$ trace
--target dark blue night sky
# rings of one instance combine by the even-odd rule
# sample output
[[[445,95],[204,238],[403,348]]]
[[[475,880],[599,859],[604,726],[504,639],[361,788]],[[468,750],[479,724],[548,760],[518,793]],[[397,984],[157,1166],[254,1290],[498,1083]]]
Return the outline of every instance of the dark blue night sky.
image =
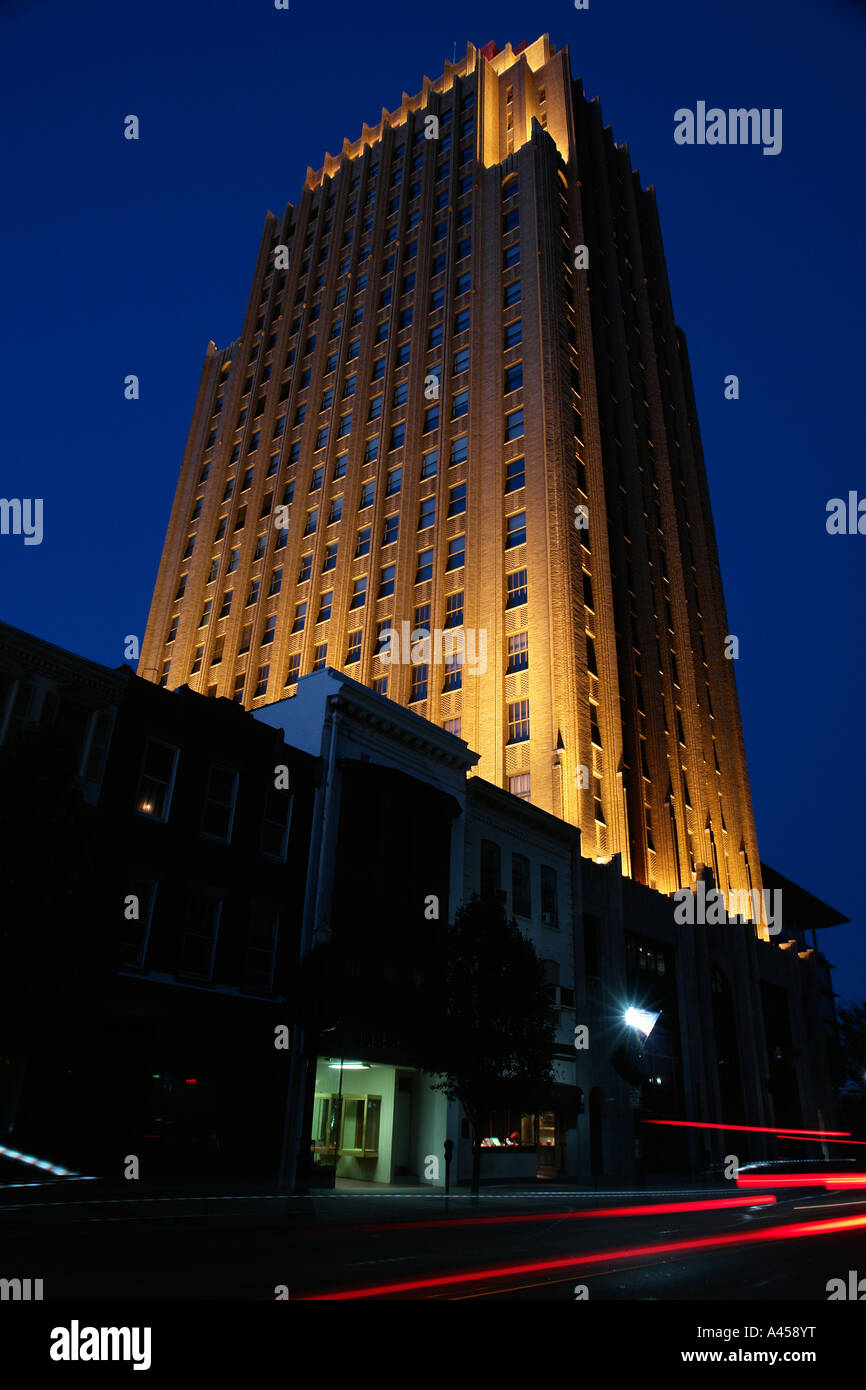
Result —
[[[294,0],[286,13],[267,0],[82,0],[75,4],[18,2],[0,7],[5,209],[1,225],[4,300],[2,495],[45,498],[45,536],[39,547],[0,536],[4,620],[110,666],[122,663],[124,634],[142,634],[206,345],[231,341],[240,330],[265,213],[299,197],[305,172],[420,85],[439,75],[455,44],[532,40],[542,31],[570,49],[572,67],[658,197],[675,313],[688,338],[732,630],[741,639],[738,679],[762,857],[849,916],[853,925],[823,935],[842,998],[866,996],[863,812],[864,536],[828,536],[825,526],[827,499],[866,489],[863,442],[864,242],[862,147],[866,7],[849,0],[734,0],[711,6],[688,0],[591,0],[587,12],[564,0],[542,5],[513,0],[362,5]],[[754,147],[683,147],[674,143],[674,111],[701,102],[720,107],[783,108],[783,149],[775,158]],[[141,400],[124,401],[125,374],[140,375]],[[740,376],[741,400],[723,399],[726,374]],[[123,139],[123,118],[140,117],[140,142]]]

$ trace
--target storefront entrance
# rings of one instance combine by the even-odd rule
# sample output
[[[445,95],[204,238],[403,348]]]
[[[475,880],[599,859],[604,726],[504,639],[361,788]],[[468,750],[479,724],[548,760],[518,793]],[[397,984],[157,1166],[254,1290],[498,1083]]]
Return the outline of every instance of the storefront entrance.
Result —
[[[350,1059],[320,1057],[317,1062],[310,1141],[314,1185],[339,1186],[341,1182],[383,1185],[444,1185],[442,1157],[445,1134],[447,1104],[444,1097],[431,1089],[428,1078],[412,1068]]]

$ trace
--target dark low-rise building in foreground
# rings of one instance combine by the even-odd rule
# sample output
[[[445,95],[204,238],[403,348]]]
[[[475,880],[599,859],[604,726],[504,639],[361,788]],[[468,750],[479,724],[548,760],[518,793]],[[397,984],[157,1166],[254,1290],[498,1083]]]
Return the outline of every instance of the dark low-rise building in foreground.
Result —
[[[471,1165],[470,1126],[414,1063],[412,1001],[422,995],[444,926],[473,894],[498,897],[542,958],[556,1020],[555,1086],[532,1113],[491,1113],[484,1126],[483,1179],[604,1179],[703,1171],[733,1152],[742,1161],[779,1152],[774,1130],[830,1128],[835,1107],[827,1058],[827,961],[803,935],[843,919],[790,881],[765,869],[794,916],[764,938],[747,921],[687,921],[678,901],[625,877],[618,857],[599,863],[581,854],[580,829],[474,775],[477,757],[461,739],[329,668],[301,679],[295,696],[248,713],[231,701],[155,686],[124,668],[112,671],[5,626],[0,627],[0,755],[3,763],[4,899],[0,1104],[7,1145],[116,1178],[135,1155],[142,1179],[219,1177],[271,1183],[444,1184],[444,1140],[455,1142],[452,1181],[467,1181]],[[322,945],[330,974],[311,974],[310,961]],[[755,1126],[760,1134],[706,1127],[726,1124]],[[787,1140],[787,1152],[810,1153],[803,1141]]]

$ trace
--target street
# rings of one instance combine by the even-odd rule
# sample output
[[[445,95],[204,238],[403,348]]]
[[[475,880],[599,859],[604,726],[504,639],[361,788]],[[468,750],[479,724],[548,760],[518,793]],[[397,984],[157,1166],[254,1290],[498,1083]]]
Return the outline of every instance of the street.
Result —
[[[750,1300],[827,1302],[829,1280],[849,1282],[849,1273],[864,1265],[865,1200],[857,1194],[811,1188],[741,1193],[731,1187],[600,1192],[573,1191],[486,1192],[475,1202],[465,1195],[448,1198],[413,1192],[319,1194],[311,1198],[259,1195],[112,1197],[97,1194],[91,1185],[68,1183],[4,1192],[1,1278],[42,1278],[45,1300],[255,1300],[380,1299],[604,1301]]]

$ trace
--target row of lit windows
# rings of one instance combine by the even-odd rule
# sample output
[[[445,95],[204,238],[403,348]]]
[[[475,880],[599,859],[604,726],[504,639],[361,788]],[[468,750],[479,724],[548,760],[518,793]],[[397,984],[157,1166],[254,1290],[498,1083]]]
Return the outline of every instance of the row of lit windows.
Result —
[[[526,538],[525,513],[515,513],[506,518],[506,549],[524,543]],[[506,442],[519,438],[524,434],[524,412],[522,407],[504,414],[504,431]],[[506,494],[518,489],[525,484],[525,461],[521,458],[510,461],[506,468]],[[466,509],[465,484],[458,484],[450,489],[448,516],[458,515]],[[468,436],[463,435],[451,442],[450,466],[464,461],[468,456]],[[343,493],[330,498],[327,517],[327,526],[338,523],[343,517]],[[320,507],[314,506],[306,511],[303,537],[313,536],[319,528]],[[358,507],[359,512],[373,505],[375,493],[375,480],[370,480],[362,486]],[[435,498],[422,500],[421,515],[431,516],[422,525],[432,525],[435,514]],[[435,451],[427,451],[424,456],[426,463],[422,476],[433,476],[438,460],[429,456]],[[389,472],[390,496],[399,492],[401,475],[395,469]],[[454,408],[462,412],[468,405],[468,391],[459,393],[454,397]],[[393,442],[396,438],[402,445],[405,435],[405,425],[392,427],[392,447],[399,447]],[[246,509],[242,507],[236,515],[234,531],[241,530],[246,523]],[[394,535],[381,543],[388,544],[396,538],[397,516],[386,517],[386,527],[394,529]],[[188,560],[193,553],[196,537],[194,532],[188,539],[183,559]],[[261,516],[271,515],[273,506],[273,494],[269,494],[262,507]],[[226,535],[227,517],[222,517],[218,526],[215,543]],[[215,580],[220,561],[215,557],[208,582]],[[323,479],[314,473],[311,480],[311,489],[320,487]],[[228,573],[237,566],[237,552],[233,550]],[[258,538],[262,556],[266,542],[264,533]],[[197,519],[201,509],[199,499],[194,510],[193,521]],[[278,533],[278,546],[285,543],[285,532]],[[232,486],[228,483],[223,500],[227,500]],[[245,475],[242,491],[250,484]],[[438,426],[438,406],[435,419]],[[419,530],[423,528],[419,517]],[[257,552],[253,560],[261,557]]]
[[[506,258],[506,267],[510,264],[516,264],[520,250],[516,244],[509,249]],[[468,281],[467,277],[461,277],[457,283],[457,293],[465,292],[468,287]],[[417,242],[413,242],[409,248],[409,253],[405,258],[405,263],[417,251]],[[459,255],[468,253],[468,241],[464,246],[462,242],[459,248]],[[461,220],[471,214],[470,208],[464,208],[463,213],[460,214]],[[442,224],[436,231],[444,233],[446,228],[446,224]],[[443,291],[434,292],[434,299],[431,303],[436,303],[435,294],[441,295],[443,301]],[[406,289],[413,288],[411,285],[411,279],[407,277]],[[275,342],[275,335],[268,343],[268,350]],[[291,326],[294,333],[299,326],[299,321]],[[313,312],[313,318],[318,317],[318,305]],[[356,322],[360,320],[361,315],[360,311],[356,311]],[[361,279],[361,285],[366,284],[366,276]],[[247,378],[247,384],[252,381],[252,377]],[[303,297],[303,291],[299,291],[299,297]],[[345,291],[343,291],[342,296],[345,300]],[[445,263],[442,256],[442,268]],[[438,268],[435,268],[434,273],[438,272]],[[293,351],[291,355],[291,360],[293,360]],[[348,271],[348,262],[345,267]]]
[[[461,139],[474,132],[474,117],[471,113],[475,102],[474,92],[469,92],[462,98],[459,110],[462,119],[460,133]],[[426,119],[429,113],[425,108],[415,113],[415,128],[410,146],[419,146],[426,143],[441,150],[441,140],[426,140]],[[390,159],[392,171],[396,170],[405,155],[407,146],[406,140],[400,140],[392,149]],[[443,105],[443,109],[435,113],[441,129],[449,130],[453,119],[452,105]],[[379,170],[379,158],[372,158],[367,170],[368,183],[377,178]],[[359,188],[363,171],[359,168],[352,172],[350,188],[353,192]],[[334,206],[337,192],[331,191],[325,196],[324,205],[326,210]]]
[[[505,549],[511,549],[526,543],[526,512],[520,510],[505,517]],[[460,568],[465,563],[465,533],[448,539],[445,568],[446,572]],[[418,552],[415,583],[419,584],[433,578],[434,548],[428,547]],[[381,598],[393,593],[396,580],[396,563],[382,566],[377,597]],[[382,546],[394,543],[397,538],[399,515],[395,513],[385,518]],[[360,606],[364,602],[367,580],[365,575],[354,580],[352,607]],[[355,557],[369,553],[371,528],[364,528],[357,536]],[[465,485],[458,485],[451,494],[456,510],[455,515],[465,510]],[[310,577],[312,568],[312,552],[302,557],[298,583],[303,582]],[[323,571],[336,567],[336,542],[332,551],[330,546],[326,552]],[[418,526],[430,516],[428,524],[432,524],[432,513],[425,513],[423,502]],[[305,536],[312,532],[305,529]]]
[[[445,251],[435,253],[431,265],[431,277],[435,278],[444,272],[447,266],[447,257]],[[403,275],[400,287],[400,298],[414,293],[416,281],[415,271]],[[467,292],[471,283],[468,273],[460,273],[455,280],[454,291],[456,298]],[[431,293],[429,305],[431,311],[443,306],[445,298],[445,288],[438,288]],[[471,204],[458,210],[456,224],[458,229],[469,224],[472,218]],[[368,272],[363,272],[355,278],[352,296],[356,297],[366,289],[368,282]],[[468,254],[472,246],[467,237],[456,245],[455,259],[457,263]],[[403,269],[417,255],[418,243],[415,239],[405,249],[402,262]],[[393,287],[387,286],[380,291],[378,305],[380,310],[392,302]],[[383,279],[393,271],[396,259],[392,254],[385,259],[379,275]],[[443,221],[434,228],[433,245],[447,235],[448,223]],[[334,303],[335,309],[346,302],[347,285],[337,287]],[[300,283],[295,296],[295,305],[304,301],[308,290]],[[325,275],[319,275],[312,288],[313,296],[324,288]],[[359,307],[352,312],[351,322],[356,325],[362,321],[363,309]],[[322,306],[317,304],[312,309],[307,324],[317,321]],[[272,307],[272,315],[278,318],[282,311],[281,301],[277,299]],[[515,257],[513,248],[509,248],[509,258],[506,267],[519,259],[519,246]],[[300,317],[293,322],[290,332],[293,336],[300,328]],[[340,267],[340,275],[346,274],[350,266],[347,259]],[[256,323],[256,331],[262,330],[264,323],[264,314]],[[252,371],[245,384],[244,395],[251,388]],[[268,346],[272,346],[275,340],[271,339]]]
[[[518,344],[521,339],[521,323],[519,319],[506,326],[504,333],[504,346],[506,350]],[[515,363],[507,372],[506,391],[517,390],[523,378]],[[469,362],[468,348],[455,354],[452,365],[455,375],[467,369]],[[505,287],[504,296],[507,305],[520,302],[520,280]],[[428,335],[428,349],[441,345],[443,338],[443,325],[434,325]],[[469,327],[469,310],[464,310],[455,315],[454,331],[459,334]],[[345,381],[342,399],[348,399],[354,394],[357,377],[353,372]],[[403,392],[408,396],[407,383],[399,383],[394,390],[394,407],[403,404]],[[272,438],[278,440],[285,433],[286,419],[285,413],[275,423]],[[321,426],[316,437],[316,449],[323,448],[327,443],[330,428]],[[384,376],[386,361],[383,357],[376,360],[372,378],[373,382]],[[319,411],[329,409],[333,402],[334,390],[332,386],[324,392]],[[247,453],[253,453],[261,444],[261,431],[255,431],[248,441]],[[293,426],[302,426],[306,417],[306,403],[296,407]],[[344,415],[339,424],[337,438],[346,437],[352,418]],[[398,352],[397,366],[409,362],[409,344],[403,344]],[[295,440],[287,457],[290,464],[300,458],[300,440]],[[438,416],[438,412],[425,417],[425,430],[435,428]],[[299,391],[308,385],[311,377],[311,370],[306,368],[300,379]],[[350,345],[349,360],[354,360],[359,355],[359,339]],[[378,454],[378,445],[368,441],[367,462]],[[276,473],[278,465],[278,451],[271,456],[269,477]],[[236,443],[230,459],[230,466],[239,460],[242,445]],[[337,368],[337,355],[333,354],[326,365],[327,373]],[[262,395],[256,405],[256,419],[264,411],[265,399]],[[370,419],[379,418],[382,406],[372,405]],[[244,489],[252,481],[252,472],[248,468],[244,480]],[[464,406],[458,400],[453,418],[458,418]],[[216,430],[212,430],[206,448],[215,444]],[[224,501],[231,495],[232,481],[227,484]],[[280,399],[287,399],[289,387],[284,387]],[[200,482],[204,482],[209,464],[205,464]],[[239,427],[247,414],[244,409],[239,418]],[[391,447],[399,447],[399,432]],[[432,374],[438,376],[438,369],[432,368]]]
[[[467,331],[470,325],[470,309],[456,312],[453,322],[453,332],[456,337]],[[444,340],[444,325],[433,325],[427,335],[427,350],[441,346]],[[505,287],[504,295],[507,304],[516,304],[520,298],[520,280]],[[292,421],[292,428],[298,428],[306,422],[307,402],[301,402],[295,408]],[[275,422],[271,440],[279,439],[286,430],[287,418],[284,412]],[[407,365],[410,359],[410,343],[401,344],[397,356],[396,366]],[[261,430],[257,430],[249,437],[246,450],[248,454],[254,453],[261,445]],[[337,438],[345,437],[351,426],[351,412],[340,417]],[[520,340],[520,327],[513,327],[505,335],[505,348],[516,345]],[[375,345],[385,342],[389,336],[390,326],[386,321],[378,326]],[[371,380],[375,381],[384,376],[386,359],[382,357],[376,360]],[[356,374],[349,374],[341,399],[347,399],[354,394]],[[354,339],[349,346],[347,361],[352,362],[360,356],[360,339]],[[398,331],[409,326],[412,320],[412,310],[408,309],[401,314]],[[323,395],[320,411],[330,408],[333,401],[333,387]],[[235,443],[229,462],[230,466],[240,459],[241,443]],[[333,354],[326,364],[325,376],[337,368],[337,355]],[[311,378],[311,369],[306,369],[300,380],[299,392],[307,386]],[[316,449],[324,447],[327,441],[327,426],[324,433],[320,430]],[[217,431],[213,429],[205,445],[205,452],[215,444]],[[305,354],[311,353],[315,345],[315,334],[306,343]],[[242,410],[238,420],[237,429],[243,424],[247,410]],[[468,369],[468,356],[465,365],[454,369],[460,371]],[[286,386],[280,400],[286,399],[289,391]],[[300,441],[295,441],[294,446],[299,457]]]
[[[505,494],[518,490],[525,485],[525,458],[521,456],[506,463]],[[465,462],[468,456],[468,436],[462,435],[452,440],[449,455],[449,467]],[[436,475],[438,468],[438,450],[432,449],[422,453],[419,477],[422,482]],[[403,466],[399,465],[390,469],[386,476],[385,497],[397,496],[402,488]],[[465,509],[465,484],[456,484],[450,490],[448,516],[454,516]],[[339,481],[346,476],[348,453],[343,453],[336,457],[332,473],[332,481]],[[370,480],[362,488],[359,511],[372,504],[375,493],[375,480]],[[324,465],[317,465],[312,472],[309,485],[310,493],[319,490],[324,484]],[[213,543],[217,543],[226,536],[228,517],[223,515],[219,522]],[[290,481],[285,489],[282,500],[283,505],[289,505],[294,499],[294,482]],[[431,514],[436,500],[429,498],[421,501],[421,514]],[[241,493],[251,486],[253,469],[248,469],[242,480]],[[196,521],[201,513],[203,498],[198,498],[190,521]],[[266,500],[261,514],[271,514],[273,493]],[[223,496],[225,502],[232,493],[230,481]],[[258,537],[262,553],[266,539],[264,534]],[[247,517],[245,511],[240,524],[236,521],[235,530],[239,529]],[[184,559],[191,555],[193,546],[190,542]],[[419,518],[419,529],[431,524],[433,520],[422,523]],[[209,465],[202,470],[202,480],[206,479]],[[335,510],[332,520],[339,520]],[[253,559],[261,558],[257,552]],[[316,527],[311,523],[311,533]]]
[[[506,368],[503,385],[506,393],[519,389],[523,384],[522,362]],[[515,460],[508,464],[507,492],[522,486],[522,460]],[[468,409],[468,391],[456,393],[452,403],[452,418],[462,418]],[[426,451],[423,457],[421,478],[436,474],[437,451]],[[451,465],[464,460],[466,449],[466,436],[452,441]],[[335,461],[332,477],[337,481],[346,475],[348,453],[341,453]],[[468,369],[469,349],[456,353],[453,360],[454,373],[459,374]],[[316,465],[311,475],[309,491],[316,491],[323,485],[324,465]],[[366,441],[364,463],[373,462],[378,455],[378,439]],[[401,405],[406,401],[407,383],[400,383],[394,388],[393,406]],[[242,475],[239,492],[243,493],[253,485],[254,468],[249,466]],[[371,402],[368,419],[380,417],[384,398],[380,395]],[[513,333],[507,333],[507,345],[512,346],[520,341],[521,320],[516,320]],[[198,521],[204,502],[204,494],[196,498],[189,523]],[[506,431],[510,438],[516,437],[520,416],[506,420]],[[236,479],[228,478],[221,501],[227,502],[233,494]],[[222,517],[214,541],[222,539],[226,531],[228,517]],[[210,463],[204,463],[198,485],[202,488],[209,475]],[[275,453],[271,458],[267,479],[277,472],[278,457]],[[327,439],[327,426],[317,437],[317,448],[323,447]],[[290,483],[284,502],[292,502],[294,491],[294,483]],[[343,394],[353,395],[355,380],[352,376],[347,384],[351,388]],[[295,453],[300,447],[299,441],[293,448],[289,463],[295,462]],[[190,537],[185,559],[191,554],[194,537]],[[399,491],[399,486],[393,487],[389,484],[387,496]],[[425,427],[435,419],[427,412],[425,416]],[[324,409],[332,392],[326,392],[322,402]],[[388,479],[400,474],[400,469],[392,469]],[[348,431],[342,430],[340,438]]]
[[[434,226],[431,244],[435,250],[431,273],[433,278],[446,270],[447,258],[445,252],[436,252],[435,246],[447,236],[449,221],[443,220]],[[473,216],[471,202],[458,210],[452,221],[458,230],[469,225]],[[306,263],[298,280],[294,304],[301,305],[307,297],[308,288],[304,282],[310,265]],[[356,274],[352,283],[352,293],[355,298],[368,287],[370,272],[364,271]],[[404,247],[401,263],[403,270],[418,252],[418,240],[414,239]],[[395,255],[390,253],[384,260],[379,271],[380,280],[385,279],[395,269]],[[324,289],[326,278],[325,273],[319,273],[308,292],[314,297]],[[334,307],[342,305],[347,297],[348,285],[339,285],[335,294]],[[409,273],[402,282],[401,295],[414,291],[414,273]],[[282,312],[282,298],[280,294],[273,302],[271,312],[272,319],[278,318]],[[339,279],[347,274],[350,268],[351,258],[346,256],[339,266]],[[471,177],[462,181],[459,196],[464,196],[471,190]],[[386,229],[388,236],[386,247],[396,240],[396,227]],[[264,312],[256,322],[256,332],[264,328]]]
[[[523,699],[507,704],[507,743],[510,745],[530,740],[529,700]],[[426,702],[430,693],[430,668],[428,664],[417,664],[412,667],[408,705]],[[445,695],[462,689],[462,665],[458,656],[445,659],[442,691]],[[344,666],[349,667],[361,662],[362,630],[358,629],[348,634]],[[250,698],[254,700],[266,696],[270,675],[270,662],[258,665]],[[301,654],[297,652],[289,656],[285,687],[290,688],[297,684],[300,677]],[[323,669],[327,666],[328,643],[321,643],[314,646],[311,673]],[[231,698],[239,703],[243,702],[248,681],[248,672],[240,672],[236,676]],[[379,677],[376,684],[378,693],[387,694],[387,677]],[[218,687],[212,684],[207,693],[215,695]]]
[[[507,675],[528,669],[529,656],[528,633],[520,633],[507,638]],[[506,574],[506,609],[514,609],[528,603],[527,571],[522,569]],[[446,596],[445,629],[462,627],[464,608],[464,593],[456,591]],[[416,606],[414,614],[414,630],[430,630],[430,604]],[[362,607],[366,599],[367,579],[365,575],[356,581],[349,609]],[[275,635],[277,615],[272,613],[267,619],[258,648],[271,645]],[[381,653],[391,624],[391,618],[379,621],[375,655]],[[292,633],[302,632],[305,626],[308,607],[305,603],[296,607]],[[251,648],[252,623],[243,628],[238,654],[243,654]],[[220,634],[215,641],[210,665],[217,665],[223,658],[224,636]],[[196,648],[190,674],[197,674],[202,667],[204,643]],[[170,665],[168,659],[163,665],[160,684],[167,684]],[[300,653],[294,653],[289,659],[297,673],[300,667]],[[360,637],[352,633],[349,646],[357,644],[360,652]],[[230,593],[220,615],[225,616],[231,605]],[[272,591],[279,592],[279,579],[275,588],[272,580]],[[170,641],[177,634],[174,627]],[[326,604],[327,610],[330,617],[330,604]]]
[[[456,195],[458,199],[471,192],[474,177],[469,173],[462,176],[458,182]],[[447,187],[437,192],[434,204],[435,211],[441,211],[447,208],[452,195]],[[399,239],[398,223],[400,219],[395,217],[394,222],[384,227],[385,246]],[[345,222],[339,249],[346,253],[354,238],[357,227],[345,230]],[[420,209],[416,208],[407,216],[405,230],[412,231],[420,225]],[[333,247],[323,241],[318,252],[317,267],[323,265]],[[398,213],[402,198],[398,196],[390,200],[387,210],[388,218]],[[370,256],[371,246],[368,241],[360,246],[358,264],[362,264]],[[309,254],[300,266],[299,282],[309,274],[312,263]],[[362,236],[371,233],[373,218],[362,224]],[[450,175],[450,165],[446,164],[438,172],[438,180]],[[350,259],[347,255],[339,270],[340,276],[348,271]],[[410,203],[420,196],[420,184],[416,191],[410,190]],[[470,151],[461,154],[461,168],[470,157]],[[276,240],[274,247],[284,244]],[[412,258],[407,255],[404,260]]]
[[[529,661],[528,633],[524,632],[507,637],[507,656],[506,675],[528,669]],[[462,662],[456,654],[445,660],[446,676],[443,691],[460,689],[462,685]],[[463,592],[448,596],[450,611],[446,614],[445,629],[463,626]],[[358,628],[349,632],[347,639],[347,651],[344,664],[351,665],[361,661],[362,629]],[[429,622],[430,604],[417,607],[412,639],[417,643],[425,633],[429,637]],[[375,655],[380,655],[387,642],[391,620],[379,625]],[[259,646],[263,647],[273,642],[276,618],[272,617],[267,624]],[[414,700],[426,698],[427,666],[418,665],[415,669],[423,674],[424,694],[414,694]],[[201,667],[202,646],[196,649],[196,655],[191,674],[197,673]],[[220,656],[210,662],[212,666],[220,663],[222,651],[220,646]],[[413,680],[413,690],[421,681],[420,675],[418,683]],[[300,660],[300,653],[294,653],[293,658]],[[248,643],[242,650],[248,650]]]
[[[466,270],[455,277],[454,296],[459,298],[471,289],[471,274]],[[444,287],[431,292],[428,307],[430,313],[444,306],[445,298]],[[407,305],[400,310],[397,321],[398,331],[409,326],[412,322],[413,306]],[[468,257],[471,251],[471,238],[466,237],[456,246],[455,259],[458,263]],[[380,292],[376,312],[380,312],[391,305],[393,298],[392,287],[387,287]],[[413,273],[404,277],[400,298],[409,297],[414,290],[415,275]],[[348,321],[350,327],[359,327],[364,319],[364,306],[359,306],[351,312]],[[331,321],[330,340],[332,341],[341,335],[344,324],[343,317]],[[321,305],[313,304],[306,322],[307,329],[319,320]],[[444,254],[434,262],[432,273],[433,277],[445,270],[445,258]],[[289,338],[295,338],[300,331],[301,321],[299,317],[292,322],[289,332]],[[338,298],[336,308],[343,303],[346,291],[339,291],[343,298]],[[418,243],[413,243],[411,250],[413,255]],[[359,293],[360,284],[354,293]]]
[[[460,193],[462,194],[469,191],[471,187],[471,177],[462,181],[460,187]],[[305,249],[311,246],[314,238],[315,227],[307,233],[304,245]],[[353,216],[357,210],[357,201],[349,205],[346,212],[346,218],[347,220]],[[411,190],[412,196],[416,196],[420,191],[420,184],[418,185],[413,185]],[[332,229],[332,224],[329,220],[325,225],[324,233],[327,234]],[[309,259],[302,267],[302,274],[306,274],[309,268]],[[372,217],[364,225],[364,230],[370,230],[372,223]],[[442,151],[442,147],[446,141],[451,140],[447,135],[440,143],[440,154]],[[402,178],[402,170],[394,179],[395,184],[400,182]],[[415,162],[415,167],[419,167],[423,160],[417,156]],[[334,195],[331,195],[328,200],[328,207],[332,206],[334,201]],[[344,245],[349,241],[350,235],[344,236]],[[326,251],[320,251],[320,260],[324,258]],[[318,210],[314,208],[311,216],[315,218]],[[461,157],[468,158],[469,150]],[[440,178],[445,171],[444,169],[440,169]],[[396,203],[394,209],[396,211]],[[347,264],[345,268],[349,268]]]
[[[519,211],[513,208],[502,216],[502,233],[505,237],[519,226]],[[446,252],[434,253],[430,273],[432,279],[444,272],[447,265]],[[457,210],[455,224],[458,230],[469,225],[473,216],[471,204]],[[400,288],[400,298],[414,292],[416,280],[415,272],[404,275]],[[444,221],[434,227],[432,242],[434,246],[447,235],[448,223]],[[393,287],[388,286],[379,293],[379,309],[385,307],[392,301]],[[414,240],[407,246],[403,258],[403,267],[417,255],[418,241]],[[367,287],[368,280],[367,272],[363,272],[355,281],[352,292],[356,296]],[[379,276],[383,278],[394,270],[394,256],[386,258]],[[455,260],[460,261],[468,253],[469,243],[460,241],[457,245]],[[342,286],[336,291],[335,308],[345,302],[348,287]],[[319,274],[311,290],[314,296],[324,288],[326,276]],[[302,304],[306,297],[306,287],[301,283],[295,295],[295,304]],[[470,191],[471,182],[471,178],[461,181],[460,196]],[[456,294],[464,293],[469,287],[461,278],[457,281]],[[265,323],[263,313],[256,324],[256,331],[260,331]],[[314,318],[318,318],[320,306],[316,305]],[[297,331],[299,324],[297,320],[291,331]],[[348,269],[347,263],[340,271],[344,274]],[[327,253],[324,249],[319,258],[323,259]],[[302,279],[307,272],[302,268]],[[275,301],[274,311],[280,302]],[[365,223],[364,231],[369,229]]]
[[[504,440],[508,442],[522,436],[524,432],[524,413],[522,407],[506,412],[504,419]],[[421,432],[424,436],[438,430],[442,419],[440,403],[424,407]],[[469,413],[469,390],[454,392],[448,418],[453,421],[464,418]],[[393,452],[405,444],[407,422],[403,420],[392,423],[388,436],[388,452]],[[521,388],[523,383],[522,366],[518,363],[515,368],[507,368],[504,383],[506,395]],[[379,436],[365,440],[363,463],[375,462],[379,455]],[[352,412],[342,416],[336,438],[345,439],[352,427]],[[317,435],[316,449],[323,448],[327,441],[327,427]],[[371,409],[380,412],[383,397],[374,397]],[[223,501],[227,500],[231,493],[231,483],[229,483]],[[379,416],[370,414],[367,423]],[[245,481],[243,490],[251,484]]]

